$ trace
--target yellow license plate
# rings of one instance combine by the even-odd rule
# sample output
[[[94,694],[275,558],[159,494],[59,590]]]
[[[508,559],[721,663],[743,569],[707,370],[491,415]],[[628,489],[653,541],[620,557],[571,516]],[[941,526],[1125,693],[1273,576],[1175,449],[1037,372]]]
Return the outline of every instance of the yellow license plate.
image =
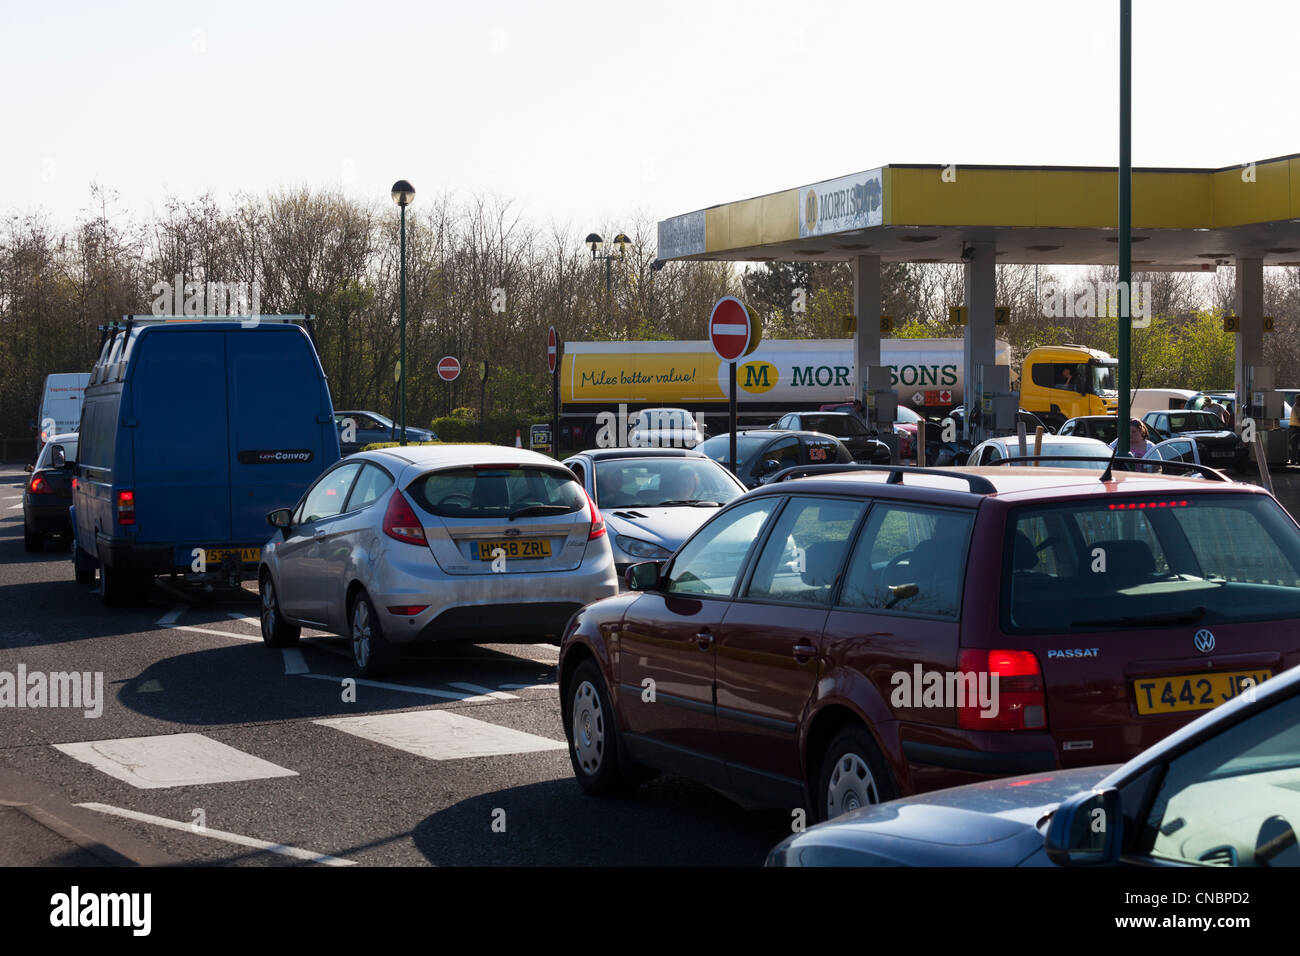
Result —
[[[1211,709],[1237,696],[1249,687],[1257,685],[1272,676],[1269,670],[1204,673],[1134,680],[1133,684],[1138,713],[1142,715],[1160,714]]]
[[[228,554],[233,555],[242,563],[251,563],[260,561],[261,548],[238,548],[236,549],[207,549],[204,554],[205,560],[208,564],[220,564]]]
[[[551,557],[551,545],[547,539],[518,539],[506,541],[476,541],[471,543],[471,553],[479,560],[489,561],[497,557],[498,550],[505,559],[537,559]]]

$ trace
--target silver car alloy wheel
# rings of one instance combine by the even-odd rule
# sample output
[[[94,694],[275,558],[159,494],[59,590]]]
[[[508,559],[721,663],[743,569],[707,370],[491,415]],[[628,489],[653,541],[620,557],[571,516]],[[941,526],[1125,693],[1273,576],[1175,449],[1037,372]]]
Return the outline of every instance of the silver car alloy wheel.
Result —
[[[579,765],[587,775],[594,775],[599,771],[603,757],[605,745],[604,715],[598,692],[590,681],[583,681],[575,692],[571,717],[573,742]]]
[[[262,591],[262,613],[261,611],[263,634],[268,635],[275,635],[275,623],[278,609],[276,603],[273,582],[268,573]]]
[[[351,641],[354,660],[358,668],[364,669],[369,662],[371,654],[371,625],[368,602],[359,597],[353,610],[352,631]]]
[[[849,753],[840,757],[832,771],[827,789],[827,819],[863,806],[880,802],[880,793],[873,776],[865,760],[859,754]]]

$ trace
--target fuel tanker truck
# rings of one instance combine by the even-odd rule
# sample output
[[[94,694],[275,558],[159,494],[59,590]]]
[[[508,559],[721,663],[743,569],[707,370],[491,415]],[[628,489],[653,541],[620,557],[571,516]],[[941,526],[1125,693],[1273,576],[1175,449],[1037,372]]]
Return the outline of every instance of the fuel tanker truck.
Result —
[[[710,434],[727,430],[728,366],[716,356],[708,340],[689,341],[565,342],[560,373],[560,443],[567,447],[582,447],[594,443],[598,414],[630,414],[644,408],[669,407],[689,410]],[[855,396],[853,339],[765,340],[737,364],[738,419],[742,427],[769,425],[785,412],[817,409],[826,404],[851,401]],[[899,402],[926,417],[938,417],[964,401],[962,338],[940,339],[883,339],[880,360],[891,368],[891,381]],[[1010,365],[1010,344],[998,339],[995,346],[995,363]]]

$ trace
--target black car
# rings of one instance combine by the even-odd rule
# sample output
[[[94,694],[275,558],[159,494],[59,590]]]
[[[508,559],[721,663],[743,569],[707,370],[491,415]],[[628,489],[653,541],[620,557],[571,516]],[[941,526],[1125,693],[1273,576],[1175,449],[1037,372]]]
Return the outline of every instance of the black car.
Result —
[[[782,469],[811,464],[852,463],[854,459],[846,446],[833,436],[816,432],[757,429],[737,433],[737,467],[734,473],[747,488],[753,488],[766,483]],[[699,445],[697,449],[725,466],[730,466],[730,432],[712,437]]]
[[[1081,416],[1070,419],[1063,423],[1058,433],[1062,436],[1072,436],[1093,438],[1108,443],[1115,441],[1117,436],[1117,416]]]
[[[57,537],[67,544],[73,540],[69,509],[72,503],[72,481],[78,449],[78,433],[65,433],[51,437],[38,456],[24,489],[23,500],[25,550],[29,552],[43,551],[46,538]]]
[[[1218,416],[1211,412],[1200,410],[1149,411],[1143,418],[1153,441],[1162,442],[1176,437],[1192,439],[1197,443],[1200,461],[1212,467],[1245,470],[1249,451],[1240,436],[1224,427]]]
[[[888,445],[876,438],[874,433],[867,428],[857,416],[846,412],[794,412],[784,415],[773,426],[774,430],[808,431],[831,435],[839,439],[848,449],[854,460],[861,463],[886,464],[891,463],[892,454]]]
[[[401,427],[386,417],[372,411],[352,410],[335,410],[335,420],[339,433],[341,454],[346,455],[359,451],[368,444],[401,441]],[[438,440],[437,434],[429,430],[414,427],[408,423],[406,429],[407,441],[412,443]]]
[[[865,807],[786,839],[768,855],[768,866],[1008,866],[1085,865],[1253,867],[1300,867],[1296,826],[1300,825],[1300,802],[1294,796],[1300,772],[1300,667],[1294,667],[1236,695],[1123,764],[1055,771],[983,782]],[[1199,646],[1213,640],[1204,629],[1195,634]]]

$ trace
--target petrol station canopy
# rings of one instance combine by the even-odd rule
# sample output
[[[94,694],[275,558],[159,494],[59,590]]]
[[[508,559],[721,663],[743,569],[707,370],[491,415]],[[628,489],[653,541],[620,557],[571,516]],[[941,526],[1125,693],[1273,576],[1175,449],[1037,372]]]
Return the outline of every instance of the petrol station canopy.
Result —
[[[869,254],[888,262],[961,262],[967,242],[993,242],[999,263],[1110,264],[1117,262],[1118,186],[1116,168],[897,164],[695,211],[659,222],[659,257],[665,260],[836,261]],[[1133,169],[1133,271],[1210,271],[1241,259],[1261,260],[1267,266],[1300,266],[1300,154],[1216,169],[1148,168]]]

